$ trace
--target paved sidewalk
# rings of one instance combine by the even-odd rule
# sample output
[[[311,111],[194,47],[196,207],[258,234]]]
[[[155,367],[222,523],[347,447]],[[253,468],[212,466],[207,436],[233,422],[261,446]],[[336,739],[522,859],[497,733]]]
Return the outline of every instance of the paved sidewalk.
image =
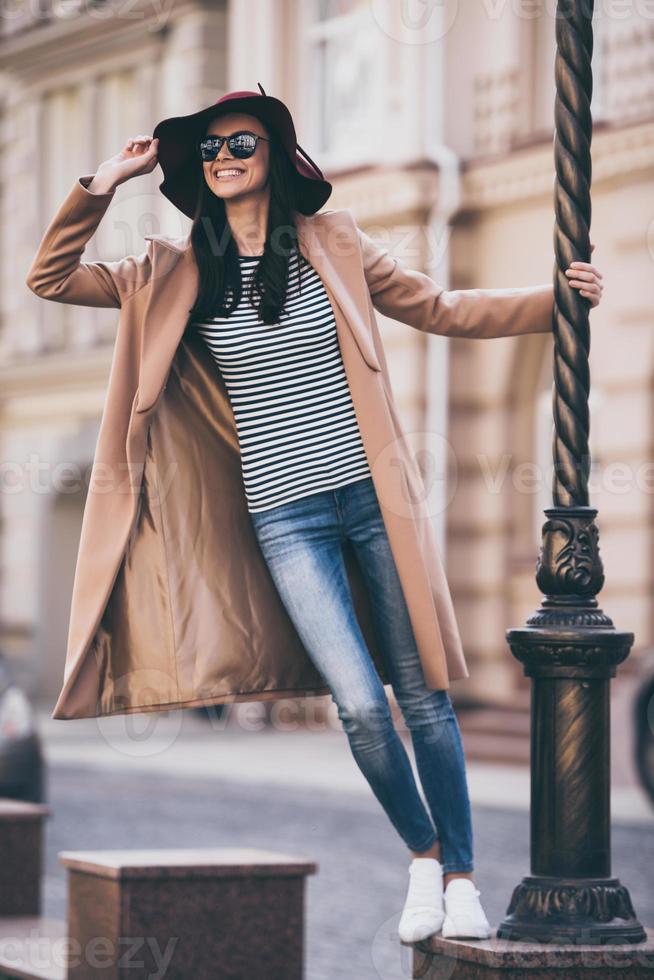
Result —
[[[410,976],[410,948],[400,945],[396,931],[408,883],[408,853],[372,793],[326,791],[310,785],[270,786],[222,778],[192,777],[189,773],[106,770],[91,772],[88,768],[57,764],[50,770],[50,798],[53,814],[46,827],[46,870],[44,886],[44,912],[59,919],[66,915],[66,879],[57,856],[63,850],[92,850],[110,848],[248,846],[283,851],[318,862],[318,873],[307,878],[306,900],[306,980],[404,980]],[[526,812],[474,805],[475,876],[486,912],[495,927],[504,915],[513,890],[529,869],[529,820]],[[649,827],[615,824],[612,829],[612,870],[629,889],[638,916],[646,927],[654,924],[654,896],[651,885],[654,835]],[[252,742],[248,764],[257,754]]]
[[[313,731],[291,725],[288,731],[266,726],[259,706],[247,702],[225,719],[203,717],[189,711],[56,722],[45,709],[38,714],[49,771],[48,797],[53,817],[46,824],[45,914],[63,919],[66,908],[66,879],[58,859],[60,851],[121,847],[256,846],[298,854],[318,862],[318,875],[308,877],[306,897],[306,980],[403,980],[410,975],[410,950],[398,943],[396,930],[408,880],[407,852],[355,764],[343,731],[321,722]],[[529,870],[529,774],[526,767],[467,763],[473,808],[475,875],[491,924],[498,925],[514,888]],[[648,803],[628,787],[616,787],[613,797],[612,853],[613,871],[627,886],[642,923],[652,925],[654,913],[650,871],[654,857],[654,822]]]
[[[128,773],[144,772],[192,778],[216,778],[263,787],[310,788],[367,798],[371,791],[351,756],[346,737],[339,728],[321,721],[314,732],[291,722],[286,728],[266,726],[260,702],[232,706],[225,718],[206,718],[188,710],[68,721],[51,719],[49,709],[38,708],[38,723],[48,764],[97,768]],[[468,761],[467,770],[472,804],[521,811],[529,809],[529,769],[525,766]],[[654,827],[654,809],[640,787],[615,783],[612,789],[612,821]],[[409,736],[401,731],[415,770]]]

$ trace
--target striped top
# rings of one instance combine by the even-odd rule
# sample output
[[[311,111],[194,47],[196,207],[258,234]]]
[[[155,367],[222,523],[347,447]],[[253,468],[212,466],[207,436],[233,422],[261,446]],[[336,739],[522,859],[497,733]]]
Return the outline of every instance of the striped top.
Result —
[[[249,512],[262,511],[319,491],[335,488],[371,476],[342,360],[332,306],[318,274],[304,256],[295,249],[290,258],[288,293],[278,324],[262,324],[248,298],[249,284],[261,256],[239,256],[242,284],[242,300],[229,317],[213,317],[195,323],[222,373],[237,427],[246,500]]]

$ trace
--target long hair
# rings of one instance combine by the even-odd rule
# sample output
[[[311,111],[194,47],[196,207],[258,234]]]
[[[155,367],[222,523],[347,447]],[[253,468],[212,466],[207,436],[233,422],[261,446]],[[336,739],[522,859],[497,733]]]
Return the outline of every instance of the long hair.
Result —
[[[241,301],[242,285],[238,252],[227,218],[224,200],[213,193],[205,180],[201,161],[198,157],[200,191],[190,234],[191,243],[199,271],[199,288],[195,303],[191,309],[188,322],[214,316],[227,317]],[[284,149],[270,132],[269,177],[270,193],[268,223],[263,253],[254,273],[248,295],[252,306],[258,309],[259,321],[270,324],[277,322],[285,304],[288,287],[290,258],[295,248],[299,249],[293,214],[297,209],[295,171]]]

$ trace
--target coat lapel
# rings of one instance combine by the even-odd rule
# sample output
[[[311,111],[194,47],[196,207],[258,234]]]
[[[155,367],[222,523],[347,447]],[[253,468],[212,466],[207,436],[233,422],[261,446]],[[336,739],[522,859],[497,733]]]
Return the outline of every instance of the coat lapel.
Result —
[[[156,240],[159,246],[156,250],[156,257],[153,262],[152,275],[155,279],[142,322],[142,342],[139,375],[137,413],[145,412],[153,406],[163,388],[176,351],[185,330],[190,309],[195,301],[198,285],[198,272],[191,246],[181,247],[155,236],[144,236]]]
[[[198,271],[189,238],[171,239],[152,234],[144,237],[157,245],[152,273],[155,280],[142,322],[142,341],[137,412],[145,412],[155,404],[165,384],[175,353],[183,335],[198,290]],[[368,316],[368,297],[355,239],[349,248],[343,249],[343,239],[339,237],[339,250],[331,249],[329,232],[335,228],[329,221],[321,220],[322,215],[308,216],[296,214],[296,224],[301,250],[319,275],[334,309],[338,333],[349,329],[366,364],[375,371],[382,370],[373,343]],[[337,215],[343,212],[324,212],[324,219],[329,214]]]
[[[321,278],[333,307],[338,330],[349,329],[364,360],[372,370],[382,371],[374,346],[369,318],[369,296],[361,262],[356,237],[356,227],[351,217],[344,219],[340,215],[348,215],[346,211],[324,212],[323,220],[318,223],[302,216],[298,224],[298,238],[306,246],[305,254]],[[344,248],[343,232],[353,236]],[[331,248],[333,235],[338,248]],[[329,220],[328,215],[334,215],[333,220]]]

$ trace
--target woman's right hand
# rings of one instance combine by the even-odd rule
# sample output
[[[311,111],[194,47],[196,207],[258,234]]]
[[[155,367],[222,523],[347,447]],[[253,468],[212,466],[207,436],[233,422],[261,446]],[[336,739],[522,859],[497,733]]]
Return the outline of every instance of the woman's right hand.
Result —
[[[128,140],[120,152],[99,165],[93,179],[86,188],[90,191],[96,193],[105,193],[113,191],[115,187],[135,176],[151,172],[157,164],[158,140],[143,134]]]

